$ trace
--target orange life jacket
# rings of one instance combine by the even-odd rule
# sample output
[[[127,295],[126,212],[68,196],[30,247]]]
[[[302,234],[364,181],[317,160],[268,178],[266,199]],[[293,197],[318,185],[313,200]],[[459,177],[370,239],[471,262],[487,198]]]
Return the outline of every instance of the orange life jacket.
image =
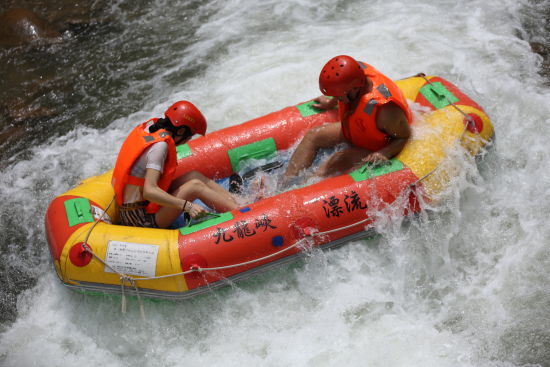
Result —
[[[365,75],[372,81],[373,85],[372,91],[362,96],[357,106],[353,112],[349,111],[349,105],[339,101],[339,111],[340,119],[344,136],[353,144],[373,152],[381,149],[389,144],[390,138],[388,135],[378,129],[376,123],[376,117],[380,107],[392,101],[404,111],[409,124],[412,124],[412,114],[408,106],[407,102],[398,86],[393,81],[370,65],[362,62],[359,62],[363,69]]]
[[[123,205],[124,191],[127,184],[144,187],[144,178],[135,177],[130,175],[132,166],[144,151],[153,144],[158,142],[165,141],[168,145],[168,153],[164,165],[163,172],[158,182],[158,187],[167,192],[173,179],[177,163],[175,143],[167,131],[162,129],[150,134],[145,130],[147,126],[151,121],[155,122],[159,119],[151,119],[135,127],[123,143],[116,162],[112,178],[112,185],[114,189],[116,200],[118,205]],[[150,203],[147,207],[147,212],[151,213],[155,213],[160,209],[160,205],[154,203]]]

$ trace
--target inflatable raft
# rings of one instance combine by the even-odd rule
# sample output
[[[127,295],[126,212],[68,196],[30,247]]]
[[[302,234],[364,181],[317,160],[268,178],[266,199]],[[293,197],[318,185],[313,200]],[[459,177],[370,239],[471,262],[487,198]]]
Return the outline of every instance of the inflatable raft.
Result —
[[[489,118],[478,104],[445,79],[434,76],[417,76],[397,81],[407,100],[422,106],[414,136],[401,153],[387,165],[376,167],[365,166],[347,174],[322,180],[308,186],[292,189],[225,213],[174,230],[137,228],[117,225],[118,214],[111,183],[111,172],[87,179],[73,189],[55,198],[48,208],[45,219],[46,234],[56,272],[63,283],[74,289],[91,292],[114,293],[126,292],[148,297],[178,299],[198,294],[255,272],[294,259],[310,247],[328,248],[368,235],[374,230],[371,214],[390,205],[397,207],[404,215],[421,210],[420,202],[431,200],[444,190],[453,174],[453,170],[440,168],[449,155],[460,144],[472,155],[477,155],[493,137],[493,127]],[[241,124],[210,133],[178,148],[178,175],[194,169],[213,179],[224,180],[251,163],[276,161],[282,152],[292,148],[309,128],[338,121],[337,110],[324,111],[316,110],[309,101]]]

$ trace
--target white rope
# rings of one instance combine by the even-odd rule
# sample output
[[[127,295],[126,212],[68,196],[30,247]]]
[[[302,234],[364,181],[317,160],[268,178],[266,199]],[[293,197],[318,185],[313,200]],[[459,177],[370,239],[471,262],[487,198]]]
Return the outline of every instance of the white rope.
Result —
[[[88,245],[88,241],[92,231],[96,226],[103,218],[111,206],[114,201],[115,197],[114,195],[106,208],[100,216],[96,220],[93,224],[88,231],[82,246],[86,252],[90,253],[93,257],[99,260],[104,266],[108,268],[115,273],[120,276],[121,292],[121,311],[124,315],[126,313],[127,305],[125,294],[125,282],[127,281],[134,288],[138,301],[140,309],[140,313],[143,320],[145,320],[145,316],[143,303],[140,296],[139,290],[135,282],[136,278],[134,278],[126,274],[118,272],[114,267],[109,264],[96,254],[93,251]]]
[[[315,237],[347,229],[352,227],[357,226],[370,220],[371,219],[364,219],[355,223],[345,226],[326,231],[313,233],[311,235],[307,235],[290,246],[271,254],[258,258],[244,262],[224,266],[209,268],[200,268],[200,267],[177,273],[170,274],[152,277],[146,277],[134,278],[129,275],[120,273],[115,270],[106,262],[89,248],[87,250],[91,255],[97,259],[103,264],[108,267],[124,279],[129,281],[137,281],[162,279],[172,277],[183,275],[187,275],[194,272],[201,272],[225,270],[227,269],[249,265],[275,257],[300,245],[305,240]]]
[[[121,292],[121,313],[126,314],[127,304],[125,293],[125,281],[128,281],[135,291],[138,301],[142,320],[145,320],[145,315],[143,303],[140,296],[139,289],[137,285],[137,281],[161,279],[190,274],[194,272],[201,272],[216,271],[239,267],[248,265],[266,260],[279,255],[298,246],[304,241],[310,238],[327,234],[342,230],[364,223],[370,219],[361,220],[353,224],[322,232],[318,232],[308,235],[297,241],[292,245],[285,248],[279,251],[263,257],[248,261],[225,266],[210,268],[201,268],[191,269],[183,272],[153,277],[137,278],[131,276],[127,274],[121,273],[111,266],[99,256],[87,245],[87,241],[91,232],[95,226],[101,219],[111,204],[111,202],[103,214],[90,229],[83,245],[84,249],[100,262],[120,276]]]
[[[367,218],[365,219],[364,219],[355,223],[345,226],[336,228],[331,230],[326,230],[328,231],[314,233],[312,236],[319,236],[332,233],[351,228],[352,227],[356,226],[369,221],[371,219]]]
[[[124,283],[125,279],[124,276],[120,276],[121,290],[121,311],[124,315],[126,312],[126,299],[125,294]]]

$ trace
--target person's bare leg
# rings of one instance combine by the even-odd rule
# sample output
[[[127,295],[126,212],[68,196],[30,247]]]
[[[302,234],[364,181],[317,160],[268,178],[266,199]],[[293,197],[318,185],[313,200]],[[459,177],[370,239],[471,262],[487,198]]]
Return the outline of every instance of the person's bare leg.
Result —
[[[340,123],[331,123],[309,130],[299,144],[292,156],[289,162],[288,167],[284,175],[286,177],[292,177],[298,175],[299,172],[311,165],[319,149],[332,147],[345,141]]]
[[[232,197],[228,199],[225,195],[221,195],[212,189],[199,179],[191,179],[182,185],[171,194],[173,195],[190,202],[199,199],[205,203],[210,208],[219,212],[224,212],[233,210],[237,208],[237,204]],[[159,211],[156,214],[155,218],[158,226],[162,228],[168,227],[181,213],[181,209],[166,207],[161,207]]]
[[[233,210],[237,208],[237,204],[233,198],[229,195],[225,195],[225,191],[222,196],[218,191],[214,190],[200,180],[196,179],[192,179],[187,182],[176,191],[175,195],[186,200],[191,201],[199,199],[205,203],[210,208],[219,212],[224,212]]]
[[[214,181],[205,176],[201,173],[197,171],[191,171],[182,176],[178,178],[172,183],[171,188],[174,191],[186,183],[192,180],[199,180],[205,185],[220,196],[225,198],[226,201],[232,202],[237,207],[237,203],[233,195],[226,190],[220,185]]]
[[[155,222],[159,228],[166,228],[171,225],[182,212],[180,209],[173,208],[167,207],[161,207],[155,215]]]

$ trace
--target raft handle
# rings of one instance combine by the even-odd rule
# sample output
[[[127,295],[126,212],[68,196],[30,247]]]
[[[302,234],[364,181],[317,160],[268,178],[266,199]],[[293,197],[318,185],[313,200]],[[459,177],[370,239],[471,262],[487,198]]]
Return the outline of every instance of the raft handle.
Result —
[[[211,217],[216,218],[220,217],[222,215],[217,213],[211,212],[205,212],[207,213],[197,219],[202,219],[204,220],[197,221],[195,219],[195,223],[193,223],[194,218],[190,217],[189,223],[185,226],[187,227],[191,227],[193,225],[195,225],[203,222],[209,219],[204,219],[203,218]]]

